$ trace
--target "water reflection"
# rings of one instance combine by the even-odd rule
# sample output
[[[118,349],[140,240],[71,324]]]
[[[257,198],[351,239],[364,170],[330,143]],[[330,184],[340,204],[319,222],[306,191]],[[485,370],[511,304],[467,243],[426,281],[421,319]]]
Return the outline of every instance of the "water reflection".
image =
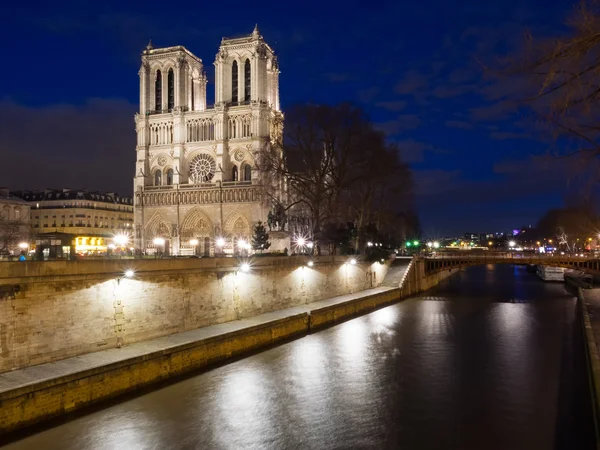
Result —
[[[348,449],[353,448],[462,449],[554,449],[557,428],[565,435],[565,442],[573,442],[573,428],[557,426],[557,419],[565,415],[582,424],[588,419],[587,411],[568,399],[559,401],[561,370],[570,363],[564,352],[572,338],[574,300],[559,284],[545,284],[526,271],[505,266],[477,268],[460,273],[426,296],[406,301],[348,322],[93,413],[10,444],[6,449],[172,449],[186,448],[215,449]]]

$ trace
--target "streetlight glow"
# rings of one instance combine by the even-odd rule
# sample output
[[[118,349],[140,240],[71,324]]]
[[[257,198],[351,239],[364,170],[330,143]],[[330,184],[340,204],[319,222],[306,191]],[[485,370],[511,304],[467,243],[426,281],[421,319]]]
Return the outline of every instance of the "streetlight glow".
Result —
[[[515,241],[510,241],[509,243],[509,247],[515,247],[516,243]]]
[[[163,238],[158,237],[153,239],[153,244],[156,245],[164,245],[165,243],[165,239]]]
[[[29,246],[30,245],[26,242],[22,242],[18,244],[19,248],[23,250],[27,249]]]
[[[307,267],[312,267],[314,266],[314,262],[312,261],[308,261],[307,265],[309,266]]]
[[[225,240],[222,238],[218,238],[216,241],[216,245],[219,247],[224,247],[225,243]]]
[[[356,259],[352,258],[350,261],[350,264],[354,265],[358,264],[357,263]]]
[[[191,239],[189,243],[194,246],[198,245],[199,243],[198,239]]]
[[[440,247],[440,243],[436,241],[434,242],[433,243],[433,247],[436,248],[436,249]]]
[[[134,271],[130,269],[129,269],[125,271],[124,276],[128,278],[132,278],[134,275]]]
[[[243,272],[249,272],[250,268],[250,265],[247,263],[243,263],[242,265],[241,263],[240,270]]]
[[[304,246],[306,242],[304,238],[302,237],[298,237],[296,240],[297,245],[300,246]]]
[[[246,248],[246,241],[242,239],[241,238],[238,242],[238,247],[242,249]]]
[[[127,235],[123,234],[120,234],[113,237],[113,239],[114,243],[119,246],[126,246],[129,240],[129,238]]]

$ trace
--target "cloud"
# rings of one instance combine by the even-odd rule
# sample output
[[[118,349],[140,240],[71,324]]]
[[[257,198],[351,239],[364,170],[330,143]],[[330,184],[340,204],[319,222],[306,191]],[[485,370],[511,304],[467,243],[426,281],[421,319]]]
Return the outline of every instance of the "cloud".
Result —
[[[453,152],[440,148],[436,147],[429,143],[413,140],[415,139],[404,139],[402,140],[394,140],[398,147],[401,159],[405,162],[410,163],[417,163],[423,161],[427,152],[437,154],[450,154]]]
[[[498,131],[490,133],[490,137],[493,139],[499,140],[518,139],[532,139],[532,137],[529,133],[507,132],[499,132]]]
[[[395,112],[403,110],[406,107],[407,103],[406,101],[383,101],[375,103],[375,106],[391,111]]]
[[[446,98],[450,98],[463,95],[476,90],[477,86],[475,85],[460,85],[456,86],[448,85],[442,85],[437,87],[431,92],[432,96],[438,98],[442,99]]]
[[[414,70],[410,70],[405,73],[403,77],[396,85],[394,89],[394,92],[401,95],[410,95],[427,87],[429,83],[427,82],[429,81],[427,76]]]
[[[323,75],[326,80],[332,83],[340,83],[348,81],[350,79],[350,75],[347,73],[338,73],[328,72]]]
[[[450,120],[445,122],[445,126],[449,128],[453,128],[460,129],[469,130],[474,128],[474,127],[471,123],[463,121],[454,120]]]
[[[405,115],[400,115],[394,120],[387,121],[383,122],[377,124],[377,127],[387,135],[392,136],[397,135],[403,132],[411,130],[419,127],[422,122],[420,118],[416,115],[412,114],[403,114]]]
[[[6,101],[0,101],[0,121],[2,128],[0,135],[0,178],[3,184],[12,189],[37,189],[66,187],[96,189],[131,194],[135,165],[135,132],[133,121],[136,106],[124,100],[91,99],[81,105],[64,104],[39,107],[29,107]]]
[[[381,88],[377,87],[372,87],[370,88],[358,91],[358,99],[364,103],[369,103],[373,101],[375,97],[379,94]]]
[[[473,79],[476,75],[474,71],[465,69],[454,69],[448,76],[448,81],[453,84],[459,84],[467,82]]]
[[[492,121],[503,120],[509,117],[513,110],[512,106],[504,102],[499,102],[495,103],[492,103],[488,105],[469,109],[470,118],[475,121]]]

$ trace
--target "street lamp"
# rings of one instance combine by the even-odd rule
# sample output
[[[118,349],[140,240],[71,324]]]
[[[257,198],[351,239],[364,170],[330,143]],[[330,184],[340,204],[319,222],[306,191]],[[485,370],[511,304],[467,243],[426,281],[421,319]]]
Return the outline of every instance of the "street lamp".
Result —
[[[159,237],[153,239],[153,244],[158,247],[162,247],[161,253],[161,255],[164,250],[165,240],[166,239]]]
[[[508,244],[510,248],[514,248],[516,244],[516,242],[512,240],[511,239]]]
[[[29,246],[30,245],[26,242],[22,242],[18,244],[19,248],[22,250],[26,250]]]
[[[191,239],[189,243],[194,247],[194,255],[197,255],[197,247],[199,243],[198,239]]]
[[[126,235],[124,234],[120,234],[115,236],[114,236],[113,240],[116,245],[122,247],[123,247],[127,246],[129,239],[130,238]]]
[[[436,241],[434,242],[433,243],[433,247],[436,248],[436,249],[440,247],[440,243]]]

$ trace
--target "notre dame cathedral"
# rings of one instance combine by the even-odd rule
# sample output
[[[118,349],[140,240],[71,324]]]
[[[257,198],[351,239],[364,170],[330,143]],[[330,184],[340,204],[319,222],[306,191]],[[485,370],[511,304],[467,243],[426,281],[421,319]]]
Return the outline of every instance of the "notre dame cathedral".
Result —
[[[190,255],[194,252],[208,256],[218,253],[232,254],[240,244],[251,239],[253,227],[258,221],[266,222],[269,210],[262,201],[256,159],[265,146],[280,141],[283,128],[283,117],[279,102],[279,72],[277,58],[256,27],[251,34],[240,38],[223,38],[215,60],[215,105],[209,107],[206,100],[206,76],[202,60],[182,46],[154,48],[150,43],[142,53],[140,75],[140,111],[135,117],[137,137],[134,197],[135,247],[149,255],[158,251],[173,255]]]

